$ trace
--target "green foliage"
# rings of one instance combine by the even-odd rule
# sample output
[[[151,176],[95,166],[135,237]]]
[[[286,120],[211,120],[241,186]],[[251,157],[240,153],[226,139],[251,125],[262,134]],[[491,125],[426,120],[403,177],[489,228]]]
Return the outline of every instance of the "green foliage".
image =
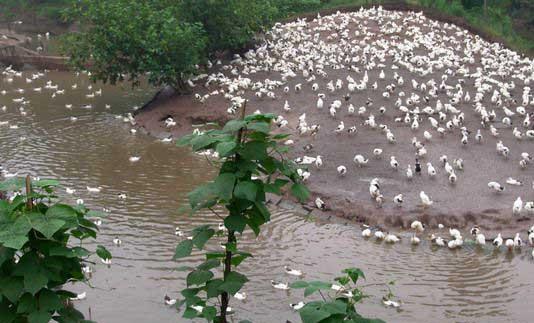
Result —
[[[527,30],[528,26],[514,26],[513,17],[519,21],[520,14],[518,14],[517,6],[524,9],[525,15],[531,19],[534,7],[531,3],[523,3],[513,1],[487,0],[487,11],[483,8],[484,1],[480,0],[409,0],[408,2],[412,4],[433,8],[446,14],[459,17],[463,17],[470,25],[482,30],[492,36],[502,38],[508,46],[526,53],[534,53],[534,40],[531,33],[525,32],[519,34],[518,31],[522,30]]]
[[[20,194],[10,201],[0,200],[0,322],[15,322],[46,323],[52,320],[59,322],[86,322],[82,314],[69,305],[69,299],[77,295],[62,289],[67,282],[85,282],[86,278],[82,271],[83,261],[93,253],[82,246],[82,242],[89,238],[96,238],[97,228],[94,223],[86,219],[90,211],[83,206],[70,207],[72,206],[52,202],[55,198],[53,191],[58,182],[51,180],[41,180],[33,183],[34,190],[29,194]],[[22,191],[25,184],[24,179],[14,178],[0,183],[0,191]],[[103,247],[99,246],[97,253],[109,259],[112,255]]]
[[[170,85],[178,89],[184,89],[184,81],[196,72],[196,66],[203,63],[205,59],[206,38],[201,25],[197,23],[188,23],[177,18],[172,7],[159,8],[153,1],[143,0],[81,0],[73,10],[72,14],[78,17],[82,23],[82,31],[68,35],[64,40],[63,52],[70,57],[72,65],[79,69],[87,68],[92,72],[93,78],[112,83],[123,80],[127,77],[136,84],[147,73],[149,82],[154,85]]]
[[[200,22],[203,26],[209,37],[209,47],[210,51],[239,49],[251,41],[255,34],[271,23],[278,13],[276,6],[272,5],[270,1],[260,0],[182,0],[179,10],[182,14],[183,19],[191,23]]]
[[[0,9],[7,9],[5,10],[0,10],[0,16],[8,17],[12,15],[14,18],[20,14],[26,15],[29,13],[33,13],[38,17],[47,19],[59,24],[68,23],[72,22],[69,17],[63,15],[64,10],[73,4],[77,0],[0,0]]]
[[[359,278],[365,278],[363,272],[357,268],[350,268],[343,270],[344,275],[336,278],[335,284],[327,282],[315,281],[308,282],[304,281],[297,281],[290,286],[295,289],[304,289],[304,296],[307,297],[315,293],[319,293],[322,299],[321,301],[312,301],[305,304],[299,311],[300,316],[303,323],[351,322],[352,323],[380,323],[385,321],[377,319],[371,319],[362,317],[356,310],[356,304],[361,302],[365,296],[360,288],[356,286]],[[391,298],[391,293],[387,296]]]
[[[326,5],[322,3],[329,1],[313,0],[272,0],[272,1],[278,9],[280,15],[287,16],[294,15],[299,13],[311,11],[318,10]]]
[[[187,288],[182,291],[183,300],[177,303],[185,306],[183,318],[203,318],[209,321],[226,322],[226,310],[230,296],[240,291],[248,280],[244,274],[234,271],[232,267],[238,267],[241,263],[253,255],[239,250],[236,233],[242,233],[248,227],[258,236],[262,225],[270,220],[270,212],[266,206],[266,192],[281,194],[281,189],[291,183],[291,191],[298,199],[305,200],[309,195],[307,188],[301,184],[294,163],[285,159],[282,147],[278,144],[285,136],[271,134],[271,125],[276,116],[269,114],[258,114],[245,117],[241,120],[232,120],[221,129],[208,130],[200,134],[191,134],[180,139],[178,144],[191,146],[195,152],[211,149],[219,152],[219,174],[213,181],[199,187],[189,194],[189,201],[192,212],[207,208],[223,221],[225,229],[218,232],[206,225],[194,228],[192,240],[185,240],[178,244],[174,256],[175,261],[189,256],[194,248],[202,249],[211,238],[217,234],[226,236],[225,251],[206,253],[206,260],[191,271],[186,278]],[[223,265],[223,277],[216,277],[214,270]],[[215,298],[221,306],[219,310],[209,305]],[[225,208],[225,213],[215,210]]]

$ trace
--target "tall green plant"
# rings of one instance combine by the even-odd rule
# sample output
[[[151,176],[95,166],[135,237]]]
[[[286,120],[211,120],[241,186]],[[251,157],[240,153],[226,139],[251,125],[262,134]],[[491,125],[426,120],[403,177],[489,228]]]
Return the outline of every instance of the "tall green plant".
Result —
[[[210,321],[226,323],[230,296],[238,292],[248,280],[246,275],[235,270],[243,261],[253,255],[239,249],[238,237],[248,227],[258,236],[261,230],[261,226],[270,220],[270,212],[266,206],[266,193],[281,194],[282,187],[291,184],[290,192],[302,202],[310,196],[307,188],[302,184],[295,165],[284,157],[288,147],[279,145],[279,141],[289,137],[284,134],[272,134],[271,127],[275,116],[271,114],[255,114],[236,120],[229,121],[222,129],[208,130],[200,134],[193,134],[186,136],[179,141],[179,145],[190,145],[195,152],[211,149],[219,154],[220,172],[213,181],[199,187],[188,195],[192,213],[205,208],[210,210],[224,222],[225,229],[218,232],[207,224],[194,229],[192,239],[182,241],[176,248],[174,259],[180,259],[190,255],[194,246],[201,251],[208,241],[218,233],[225,236],[225,252],[209,252],[205,254],[206,260],[191,271],[186,278],[187,288],[182,291],[183,299],[178,302],[178,306],[186,305],[183,316],[190,319],[200,317]],[[215,270],[222,267],[222,275],[215,277]]]
[[[91,211],[81,204],[75,207],[51,201],[57,200],[53,189],[60,184],[53,180],[39,180],[30,184],[28,179],[26,187],[27,194],[20,194],[10,201],[0,200],[0,323],[47,323],[52,320],[62,323],[87,322],[81,313],[71,306],[69,300],[78,296],[62,288],[65,284],[71,282],[87,282],[82,268],[93,253],[82,246],[86,239],[95,239],[97,234],[97,226],[87,218],[102,215]],[[25,185],[24,179],[17,178],[0,183],[0,191],[22,191]],[[104,259],[111,259],[111,255],[103,246],[97,246],[97,254]]]

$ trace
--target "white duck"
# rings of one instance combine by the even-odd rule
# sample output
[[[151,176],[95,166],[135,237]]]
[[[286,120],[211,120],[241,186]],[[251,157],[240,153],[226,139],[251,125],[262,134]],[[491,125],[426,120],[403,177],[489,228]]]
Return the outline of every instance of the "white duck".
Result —
[[[299,277],[303,275],[303,272],[301,270],[293,269],[288,266],[284,266],[284,269],[286,273],[287,274]]]
[[[420,199],[424,207],[427,207],[433,205],[434,202],[433,202],[427,194],[423,191],[421,191],[420,194]]]
[[[290,288],[288,283],[277,282],[273,280],[271,280],[271,286],[275,288],[276,289],[285,290],[289,290]]]

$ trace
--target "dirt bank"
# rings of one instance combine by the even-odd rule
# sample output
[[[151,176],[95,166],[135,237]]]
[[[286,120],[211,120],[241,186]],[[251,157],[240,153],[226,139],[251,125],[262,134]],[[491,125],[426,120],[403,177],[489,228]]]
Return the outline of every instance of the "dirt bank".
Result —
[[[426,83],[433,78],[440,82],[444,71],[436,71],[427,75],[416,75],[404,68],[393,68],[393,58],[385,56],[382,68],[368,69],[369,83],[378,82],[379,90],[367,89],[352,93],[347,102],[343,101],[347,88],[331,93],[325,87],[330,80],[345,80],[348,74],[359,81],[364,71],[354,72],[347,68],[328,68],[328,77],[315,79],[321,89],[317,92],[327,93],[324,109],[316,109],[317,94],[301,75],[288,79],[289,93],[284,93],[282,86],[273,90],[277,99],[259,98],[250,90],[242,95],[249,100],[248,109],[281,114],[288,120],[289,126],[283,131],[291,133],[295,142],[292,157],[322,155],[324,166],[320,169],[310,166],[311,174],[308,184],[313,193],[313,198],[307,206],[312,210],[314,197],[320,197],[326,202],[329,212],[338,216],[364,223],[391,228],[407,227],[412,220],[417,218],[434,227],[439,223],[453,227],[467,228],[476,224],[489,233],[502,232],[506,234],[526,230],[532,220],[523,212],[524,216],[512,216],[512,204],[519,195],[526,201],[534,200],[534,193],[531,182],[534,178],[534,165],[521,170],[518,163],[518,155],[525,150],[534,155],[534,141],[516,141],[510,128],[497,121],[494,125],[501,133],[499,138],[493,138],[487,128],[482,130],[484,137],[482,144],[475,144],[472,132],[469,145],[461,145],[459,129],[442,136],[432,130],[425,116],[420,128],[414,132],[409,125],[393,121],[404,116],[394,105],[397,93],[402,91],[409,95],[413,92],[411,79]],[[158,137],[179,136],[192,131],[192,125],[207,122],[224,122],[231,117],[225,112],[230,103],[220,95],[212,95],[203,105],[191,96],[180,96],[165,90],[136,114],[137,123],[151,134]],[[360,44],[370,43],[376,45],[378,41],[404,41],[403,35],[380,33],[389,14],[385,14],[378,20],[369,16],[361,26],[350,26],[351,34],[364,25],[371,34],[365,41],[362,36],[355,41]],[[414,167],[414,150],[410,139],[415,136],[423,142],[423,130],[429,130],[434,137],[424,144],[429,154],[422,160],[423,173],[409,180],[404,176],[407,165]],[[441,155],[447,155],[449,159],[462,158],[465,164],[464,171],[457,170],[458,183],[451,185],[439,159]],[[480,120],[473,110],[472,102],[461,102],[455,106],[465,112],[464,126],[474,132],[480,127]],[[363,125],[370,112],[374,114],[378,124],[387,124],[396,137],[397,144],[390,144],[378,130]],[[315,138],[297,135],[298,117],[305,112],[308,125],[321,124],[321,130]],[[474,97],[476,91],[474,80],[451,72],[447,80],[447,84],[463,83],[463,91]],[[387,201],[378,208],[369,195],[369,181],[375,177],[381,180],[381,191]],[[497,181],[504,185],[508,176],[523,181],[523,186],[507,185],[505,191],[499,194],[489,191],[487,182]],[[406,80],[391,99],[382,96],[384,87],[392,82],[394,73]],[[243,76],[255,81],[280,80],[280,72],[258,71]],[[439,33],[442,29],[445,38],[450,39],[456,32],[441,25],[432,27],[422,26],[422,34]],[[352,103],[357,111],[370,98],[374,102],[363,116],[347,113],[347,106]],[[334,119],[328,115],[328,105],[334,100],[341,100],[344,104]],[[511,151],[509,159],[496,154],[495,144],[501,139]],[[429,208],[422,208],[419,198],[419,191],[425,191],[435,203]],[[359,168],[352,161],[355,154],[361,154],[371,159],[366,167]],[[221,88],[213,84],[204,89],[199,81],[193,92],[202,95]],[[431,162],[439,174],[433,179],[426,174],[426,162]],[[477,55],[475,61],[464,65],[473,71],[481,67],[481,56]],[[405,196],[402,208],[392,204],[393,197],[401,193]],[[162,121],[171,115],[178,124],[173,128],[166,128]],[[451,51],[461,55],[464,49],[460,42],[451,43]],[[336,167],[344,164],[348,170],[348,175],[342,178],[337,175]],[[399,170],[390,168],[390,156],[395,156],[400,165]],[[344,121],[346,128],[342,134],[333,133],[340,121]],[[217,65],[210,73],[220,72],[230,77],[232,73]],[[445,90],[436,95],[441,102],[450,102]],[[354,125],[359,129],[357,135],[347,135],[346,129]],[[372,152],[374,148],[384,149],[381,158],[374,158]],[[427,55],[427,48],[417,48],[412,55]],[[436,97],[421,105],[422,110],[426,105],[436,107]],[[287,99],[292,111],[284,112],[282,108]],[[325,32],[320,35],[327,42],[334,42]],[[522,89],[519,83],[511,95],[518,95]],[[303,147],[311,143],[315,148],[311,151],[304,151]],[[303,90],[295,93],[294,86],[303,83]],[[487,96],[483,103],[497,109]],[[377,110],[383,105],[387,111],[382,114]],[[379,75],[382,69],[386,75],[382,80]],[[308,27],[318,27],[314,21]],[[499,108],[499,120],[504,116]],[[531,105],[527,110],[534,112]],[[468,35],[462,34],[462,40]]]

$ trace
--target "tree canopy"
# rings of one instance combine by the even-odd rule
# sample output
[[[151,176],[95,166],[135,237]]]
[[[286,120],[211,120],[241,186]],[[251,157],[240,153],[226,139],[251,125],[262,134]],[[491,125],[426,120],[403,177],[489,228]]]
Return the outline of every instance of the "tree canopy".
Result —
[[[183,80],[194,72],[195,66],[204,62],[207,39],[201,24],[181,21],[176,17],[173,8],[158,8],[153,1],[139,0],[82,0],[76,7],[75,13],[80,17],[82,25],[81,31],[67,36],[64,49],[74,65],[79,68],[88,67],[94,78],[113,83],[127,78],[136,84],[142,75],[148,74],[149,82],[155,85],[167,84],[179,89],[183,87]]]
[[[201,22],[209,38],[209,46],[210,51],[230,49],[237,49],[247,44],[258,31],[272,22],[278,13],[276,6],[271,1],[259,0],[182,0],[180,6],[180,11],[183,20],[190,22]]]

